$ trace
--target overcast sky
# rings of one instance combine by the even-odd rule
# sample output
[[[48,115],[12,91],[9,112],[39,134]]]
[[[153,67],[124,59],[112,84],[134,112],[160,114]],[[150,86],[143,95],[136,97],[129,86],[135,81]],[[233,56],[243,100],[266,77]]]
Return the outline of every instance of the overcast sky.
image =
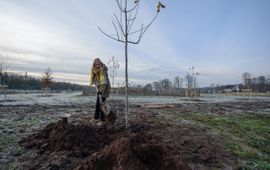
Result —
[[[243,72],[250,72],[253,76],[270,75],[270,0],[162,0],[166,7],[162,9],[157,19],[145,34],[139,45],[129,45],[129,81],[138,84],[151,83],[166,78],[172,79],[176,76],[184,77],[190,67],[194,66],[196,72],[200,72],[197,78],[200,87],[208,86],[213,83],[218,84],[233,84],[241,82],[241,76]],[[121,84],[124,79],[124,45],[110,39],[102,34],[96,27],[101,27],[106,33],[115,33],[112,23],[113,13],[118,11],[115,1],[108,0],[0,0],[0,55],[9,60],[10,65],[9,70],[39,77],[45,69],[49,67],[53,70],[56,81],[66,81],[84,84],[88,84],[90,67],[94,58],[98,57],[106,64],[113,55],[119,61],[120,67],[115,82]],[[138,19],[133,25],[134,30],[149,22],[156,13],[157,0],[141,0]]]

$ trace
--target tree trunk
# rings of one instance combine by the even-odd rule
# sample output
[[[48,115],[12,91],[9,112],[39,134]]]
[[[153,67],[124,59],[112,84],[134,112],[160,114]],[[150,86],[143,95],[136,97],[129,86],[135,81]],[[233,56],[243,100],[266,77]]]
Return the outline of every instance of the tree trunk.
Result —
[[[128,33],[127,17],[127,0],[125,2],[125,82],[126,80],[125,89],[125,100],[126,98],[125,105],[125,118],[126,120],[125,125],[127,129],[128,127],[128,116],[129,112],[128,105],[128,35],[127,31]]]
[[[115,66],[113,62],[113,76],[112,85],[114,88],[114,78],[115,74],[114,76],[115,69]]]

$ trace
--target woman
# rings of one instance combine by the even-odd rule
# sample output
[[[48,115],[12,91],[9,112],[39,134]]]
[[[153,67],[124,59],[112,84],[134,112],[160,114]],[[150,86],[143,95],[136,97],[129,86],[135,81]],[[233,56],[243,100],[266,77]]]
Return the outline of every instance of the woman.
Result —
[[[105,121],[105,114],[100,108],[100,104],[104,102],[105,102],[106,98],[109,97],[110,91],[110,84],[107,71],[108,71],[108,69],[104,63],[103,64],[99,58],[96,58],[93,63],[91,70],[90,77],[90,86],[94,84],[96,88],[97,92],[97,96],[95,112],[94,118],[96,119],[100,119],[102,122]]]

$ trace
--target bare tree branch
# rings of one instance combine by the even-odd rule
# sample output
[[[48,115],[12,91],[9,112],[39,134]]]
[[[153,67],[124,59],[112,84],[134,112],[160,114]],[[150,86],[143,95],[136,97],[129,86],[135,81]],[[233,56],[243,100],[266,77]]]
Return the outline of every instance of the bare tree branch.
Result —
[[[132,15],[131,14],[133,13],[129,12],[131,13],[128,13],[127,26],[128,27],[129,27],[130,21]]]
[[[121,23],[120,22],[118,18],[114,12],[113,14],[116,20],[121,31],[124,36],[126,36],[126,35],[123,29],[123,24]]]
[[[123,13],[123,10],[119,10],[120,21],[121,25],[123,25],[123,21],[122,17]],[[121,33],[121,39],[123,39],[123,35]],[[122,4],[122,0],[121,0],[121,4]]]
[[[114,27],[117,34],[118,39],[120,39],[119,34],[119,33],[114,22],[112,21]]]
[[[123,12],[124,12],[124,10],[122,6],[122,0],[121,1],[119,4],[119,0],[116,0],[116,2],[120,11]]]
[[[157,14],[155,16],[149,24],[142,29],[146,29],[147,30],[155,20],[157,17],[159,13],[155,13]],[[139,29],[130,33],[128,34],[131,35],[141,31],[141,29]],[[145,31],[144,30],[144,32],[145,32]]]
[[[112,39],[120,42],[124,43],[126,42],[120,39],[118,39],[114,37],[113,37],[110,35],[106,33],[100,28],[98,26],[98,28],[103,34]]]
[[[137,16],[139,7],[139,4],[137,4],[137,6],[136,11],[134,16],[131,20],[131,23],[128,29],[128,35],[130,31]],[[137,3],[139,3],[138,1]]]
[[[138,1],[134,6],[134,7],[129,10],[125,11],[128,13],[133,12],[131,11],[135,10],[139,3]]]
[[[141,39],[144,34],[152,24],[155,20],[157,17],[159,13],[156,13],[156,15],[153,19],[145,28],[139,38],[137,42],[139,43]]]
[[[116,0],[117,5],[119,9],[119,18],[120,16],[119,22],[116,23],[119,23],[120,21],[121,28],[119,25],[120,29],[122,29],[123,23],[122,14],[123,16],[124,10],[122,4],[122,0],[120,0],[120,3],[119,0]],[[121,41],[123,38],[123,30],[121,35],[120,33],[121,38],[120,36]]]

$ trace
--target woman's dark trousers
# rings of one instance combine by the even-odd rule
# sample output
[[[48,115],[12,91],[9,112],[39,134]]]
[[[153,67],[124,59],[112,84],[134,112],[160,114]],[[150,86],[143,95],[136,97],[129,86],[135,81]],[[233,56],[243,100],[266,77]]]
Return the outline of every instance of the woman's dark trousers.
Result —
[[[101,121],[105,121],[105,113],[103,113],[103,112],[100,108],[100,103],[101,105],[100,101],[101,103],[100,99],[102,100],[102,103],[105,102],[106,98],[105,97],[101,97],[101,99],[98,94],[97,96],[96,103],[95,113],[94,117],[95,119],[99,119],[99,117]]]

